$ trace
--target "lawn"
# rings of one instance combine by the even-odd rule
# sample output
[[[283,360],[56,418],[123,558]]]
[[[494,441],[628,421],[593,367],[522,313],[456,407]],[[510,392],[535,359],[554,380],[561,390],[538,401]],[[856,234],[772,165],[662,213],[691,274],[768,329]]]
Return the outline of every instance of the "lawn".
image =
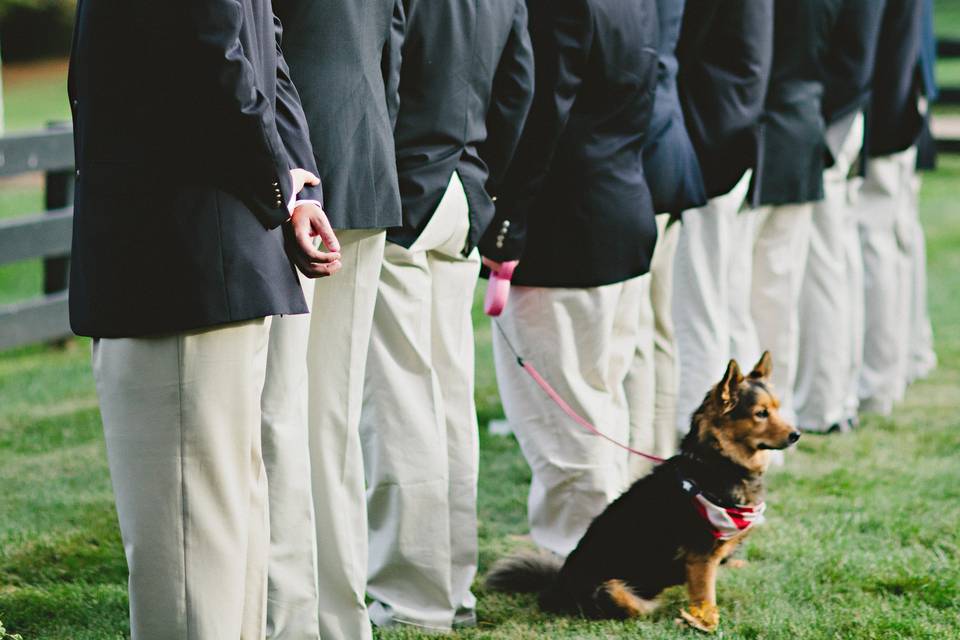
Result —
[[[960,37],[960,4],[955,0],[934,0],[934,13],[935,31],[939,36]]]
[[[867,416],[860,430],[848,436],[806,437],[770,480],[769,521],[746,544],[747,569],[722,571],[719,589],[723,619],[719,638],[816,639],[960,638],[960,349],[960,204],[960,157],[944,157],[939,171],[925,179],[921,211],[929,241],[930,299],[941,366],[930,379],[916,384],[890,420]],[[65,350],[30,346],[0,356],[0,621],[27,640],[97,640],[126,637],[125,569],[112,498],[97,407],[89,366],[89,342],[78,340]],[[509,597],[485,592],[478,585],[480,627],[459,633],[465,639],[697,638],[698,633],[674,627],[673,620],[683,596],[680,590],[669,591],[660,614],[638,623],[595,623],[540,615],[530,597]],[[481,573],[497,557],[523,543],[528,472],[514,440],[482,434],[480,494]],[[21,91],[37,91],[38,100],[13,94],[8,84],[9,122],[38,124],[63,114],[51,86],[60,82],[55,75],[45,79],[45,90],[26,83]],[[492,370],[489,326],[478,316],[478,407],[482,424],[501,414]],[[22,212],[40,203],[34,185],[0,184],[0,215]],[[0,269],[0,299],[26,296],[40,289],[36,268],[18,272]],[[406,630],[378,634],[384,640],[404,640],[422,637]]]

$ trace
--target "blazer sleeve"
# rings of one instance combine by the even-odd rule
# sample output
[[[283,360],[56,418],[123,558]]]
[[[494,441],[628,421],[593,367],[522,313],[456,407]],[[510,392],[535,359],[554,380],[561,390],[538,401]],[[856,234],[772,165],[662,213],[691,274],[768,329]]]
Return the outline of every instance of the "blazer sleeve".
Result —
[[[290,71],[282,52],[282,26],[280,20],[274,15],[277,62],[277,76],[276,125],[288,158],[288,165],[292,168],[301,168],[311,172],[315,175],[319,174],[309,134],[309,130],[298,92],[291,78]],[[296,197],[300,200],[310,200],[323,203],[322,185],[313,186],[307,185]]]
[[[537,197],[549,172],[555,153],[568,121],[585,73],[593,36],[593,24],[587,0],[552,0],[548,2],[531,3],[529,32],[536,65],[533,99],[514,154],[500,182],[495,219],[479,243],[480,251],[484,256],[497,261],[515,260],[521,257],[525,246],[529,211]]]
[[[510,35],[502,53],[493,80],[490,104],[486,120],[486,138],[479,148],[479,155],[488,168],[487,190],[495,199],[498,195],[499,186],[514,154],[533,99],[534,81],[534,65],[533,52],[528,30],[527,8],[524,0],[517,0]]]
[[[146,27],[194,54],[192,72],[200,81],[211,84],[219,99],[223,117],[223,125],[235,143],[224,155],[227,166],[249,206],[265,227],[274,229],[288,218],[287,204],[293,195],[288,158],[277,128],[274,107],[261,88],[255,67],[245,54],[239,40],[244,23],[244,8],[239,0],[167,0],[150,4],[143,14],[151,17]],[[253,26],[262,29],[271,28],[270,24]]]
[[[405,15],[404,6],[401,0],[395,0],[393,13],[390,22],[387,37],[385,42],[381,59],[381,71],[385,86],[386,104],[391,125],[395,128],[399,111],[400,101],[399,92],[402,49],[405,27]]]

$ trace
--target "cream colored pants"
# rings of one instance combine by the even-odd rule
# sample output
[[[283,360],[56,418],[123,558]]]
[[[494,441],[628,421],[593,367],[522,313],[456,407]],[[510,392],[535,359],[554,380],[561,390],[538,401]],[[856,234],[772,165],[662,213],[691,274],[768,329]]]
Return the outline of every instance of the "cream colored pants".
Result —
[[[855,288],[862,286],[858,271],[849,268],[859,260],[859,242],[850,243],[849,238],[856,228],[851,222],[854,214],[853,187],[859,179],[851,180],[850,174],[863,146],[863,116],[858,116],[852,123],[844,122],[839,124],[847,129],[834,165],[824,172],[824,200],[814,205],[809,253],[800,298],[800,344],[795,391],[795,402],[799,426],[805,430],[824,431],[851,418],[848,398],[856,392],[850,386],[855,380],[850,373],[858,369],[854,353],[853,323],[863,312],[855,312],[852,307],[860,298]]]
[[[365,600],[367,552],[367,517],[359,425],[367,353],[385,238],[383,230],[338,230],[343,269],[332,277],[304,282],[305,293],[313,308],[311,316],[289,316],[273,319],[266,382],[262,400],[264,453],[270,488],[271,549],[267,637],[294,640],[324,639],[361,640],[372,636]]]
[[[620,283],[590,288],[513,287],[507,307],[497,322],[523,358],[530,362],[575,411],[618,442],[629,442],[630,422],[624,384],[636,350],[641,301],[649,298],[649,274]],[[564,556],[573,550],[593,519],[629,485],[628,455],[624,450],[588,432],[570,419],[518,365],[515,357],[498,329],[493,327],[493,346],[499,391],[506,415],[533,473],[527,506],[532,539],[541,547]]]
[[[474,398],[474,347],[471,308],[480,266],[476,250],[466,257],[462,253],[468,230],[467,200],[459,179],[455,173],[443,198],[422,235],[410,249],[387,243],[380,280],[367,365],[361,432],[366,473],[369,532],[369,573],[370,617],[377,626],[404,624],[439,631],[449,630],[453,624],[473,620],[476,600],[470,590],[477,566],[477,519],[478,429]]]
[[[93,342],[93,364],[121,530],[129,571],[131,635],[134,640],[207,640],[213,638],[261,639],[265,632],[269,530],[267,507],[267,481],[261,453],[260,401],[267,356],[270,320],[259,320],[156,338],[104,339]]]
[[[674,260],[672,316],[674,324],[680,376],[677,397],[677,428],[680,434],[687,434],[692,415],[702,402],[707,391],[721,379],[730,359],[734,357],[746,360],[755,357],[758,347],[750,307],[750,287],[752,267],[751,247],[758,217],[754,211],[742,211],[751,178],[749,171],[730,192],[712,199],[703,207],[684,212]]]
[[[672,456],[677,450],[676,411],[678,379],[679,375],[672,312],[673,268],[680,228],[680,222],[671,223],[669,214],[659,214],[657,218],[658,238],[651,264],[649,294],[641,302],[636,353],[624,384],[630,416],[630,443],[633,448],[664,458]],[[653,464],[647,459],[632,454],[629,465],[631,478],[636,479],[652,471]]]
[[[909,318],[909,345],[907,357],[907,383],[927,377],[937,366],[937,359],[934,349],[933,329],[929,314],[927,291],[926,246],[924,231],[919,218],[919,202],[921,182],[921,177],[917,174],[910,180],[911,194],[906,211],[909,225],[913,228],[912,241],[909,246],[910,270],[908,277],[910,285],[906,303],[910,309]]]
[[[860,407],[865,411],[889,415],[894,404],[902,398],[906,387],[910,320],[912,270],[910,247],[916,237],[916,228],[912,221],[916,156],[916,148],[911,148],[903,152],[871,159],[867,166],[867,174],[860,193],[858,214],[864,273],[864,339],[863,366],[859,383]]]
[[[757,334],[758,348],[751,354],[745,353],[740,356],[744,367],[750,367],[759,357],[761,351],[769,350],[773,358],[772,382],[780,402],[781,412],[787,421],[796,422],[796,414],[793,402],[793,391],[796,380],[800,340],[800,296],[810,243],[814,203],[803,203],[760,208],[756,213],[759,217],[753,256],[750,307]]]

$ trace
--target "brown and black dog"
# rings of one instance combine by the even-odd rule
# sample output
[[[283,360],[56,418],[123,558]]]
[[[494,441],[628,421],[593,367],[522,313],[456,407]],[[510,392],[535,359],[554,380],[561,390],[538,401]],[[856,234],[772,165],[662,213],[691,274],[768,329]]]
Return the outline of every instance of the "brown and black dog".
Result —
[[[769,450],[788,448],[800,438],[799,431],[779,417],[779,403],[770,386],[771,356],[767,352],[745,378],[735,360],[730,362],[723,379],[707,395],[692,419],[691,429],[681,443],[681,452],[658,466],[652,473],[641,479],[597,517],[565,562],[550,554],[527,553],[505,558],[494,565],[486,580],[487,587],[498,591],[539,593],[540,608],[550,612],[598,618],[629,618],[651,613],[657,605],[655,598],[668,586],[686,583],[690,604],[680,615],[691,625],[704,631],[715,631],[720,620],[716,602],[716,577],[719,564],[731,555],[763,512],[763,475],[768,465]]]

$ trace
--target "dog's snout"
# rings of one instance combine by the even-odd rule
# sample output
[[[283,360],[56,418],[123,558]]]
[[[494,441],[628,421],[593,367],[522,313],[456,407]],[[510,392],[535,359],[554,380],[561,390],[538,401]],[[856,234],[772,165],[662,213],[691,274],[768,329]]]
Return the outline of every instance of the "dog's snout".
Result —
[[[796,443],[800,439],[801,435],[800,431],[794,430],[789,434],[788,439],[791,444]]]

